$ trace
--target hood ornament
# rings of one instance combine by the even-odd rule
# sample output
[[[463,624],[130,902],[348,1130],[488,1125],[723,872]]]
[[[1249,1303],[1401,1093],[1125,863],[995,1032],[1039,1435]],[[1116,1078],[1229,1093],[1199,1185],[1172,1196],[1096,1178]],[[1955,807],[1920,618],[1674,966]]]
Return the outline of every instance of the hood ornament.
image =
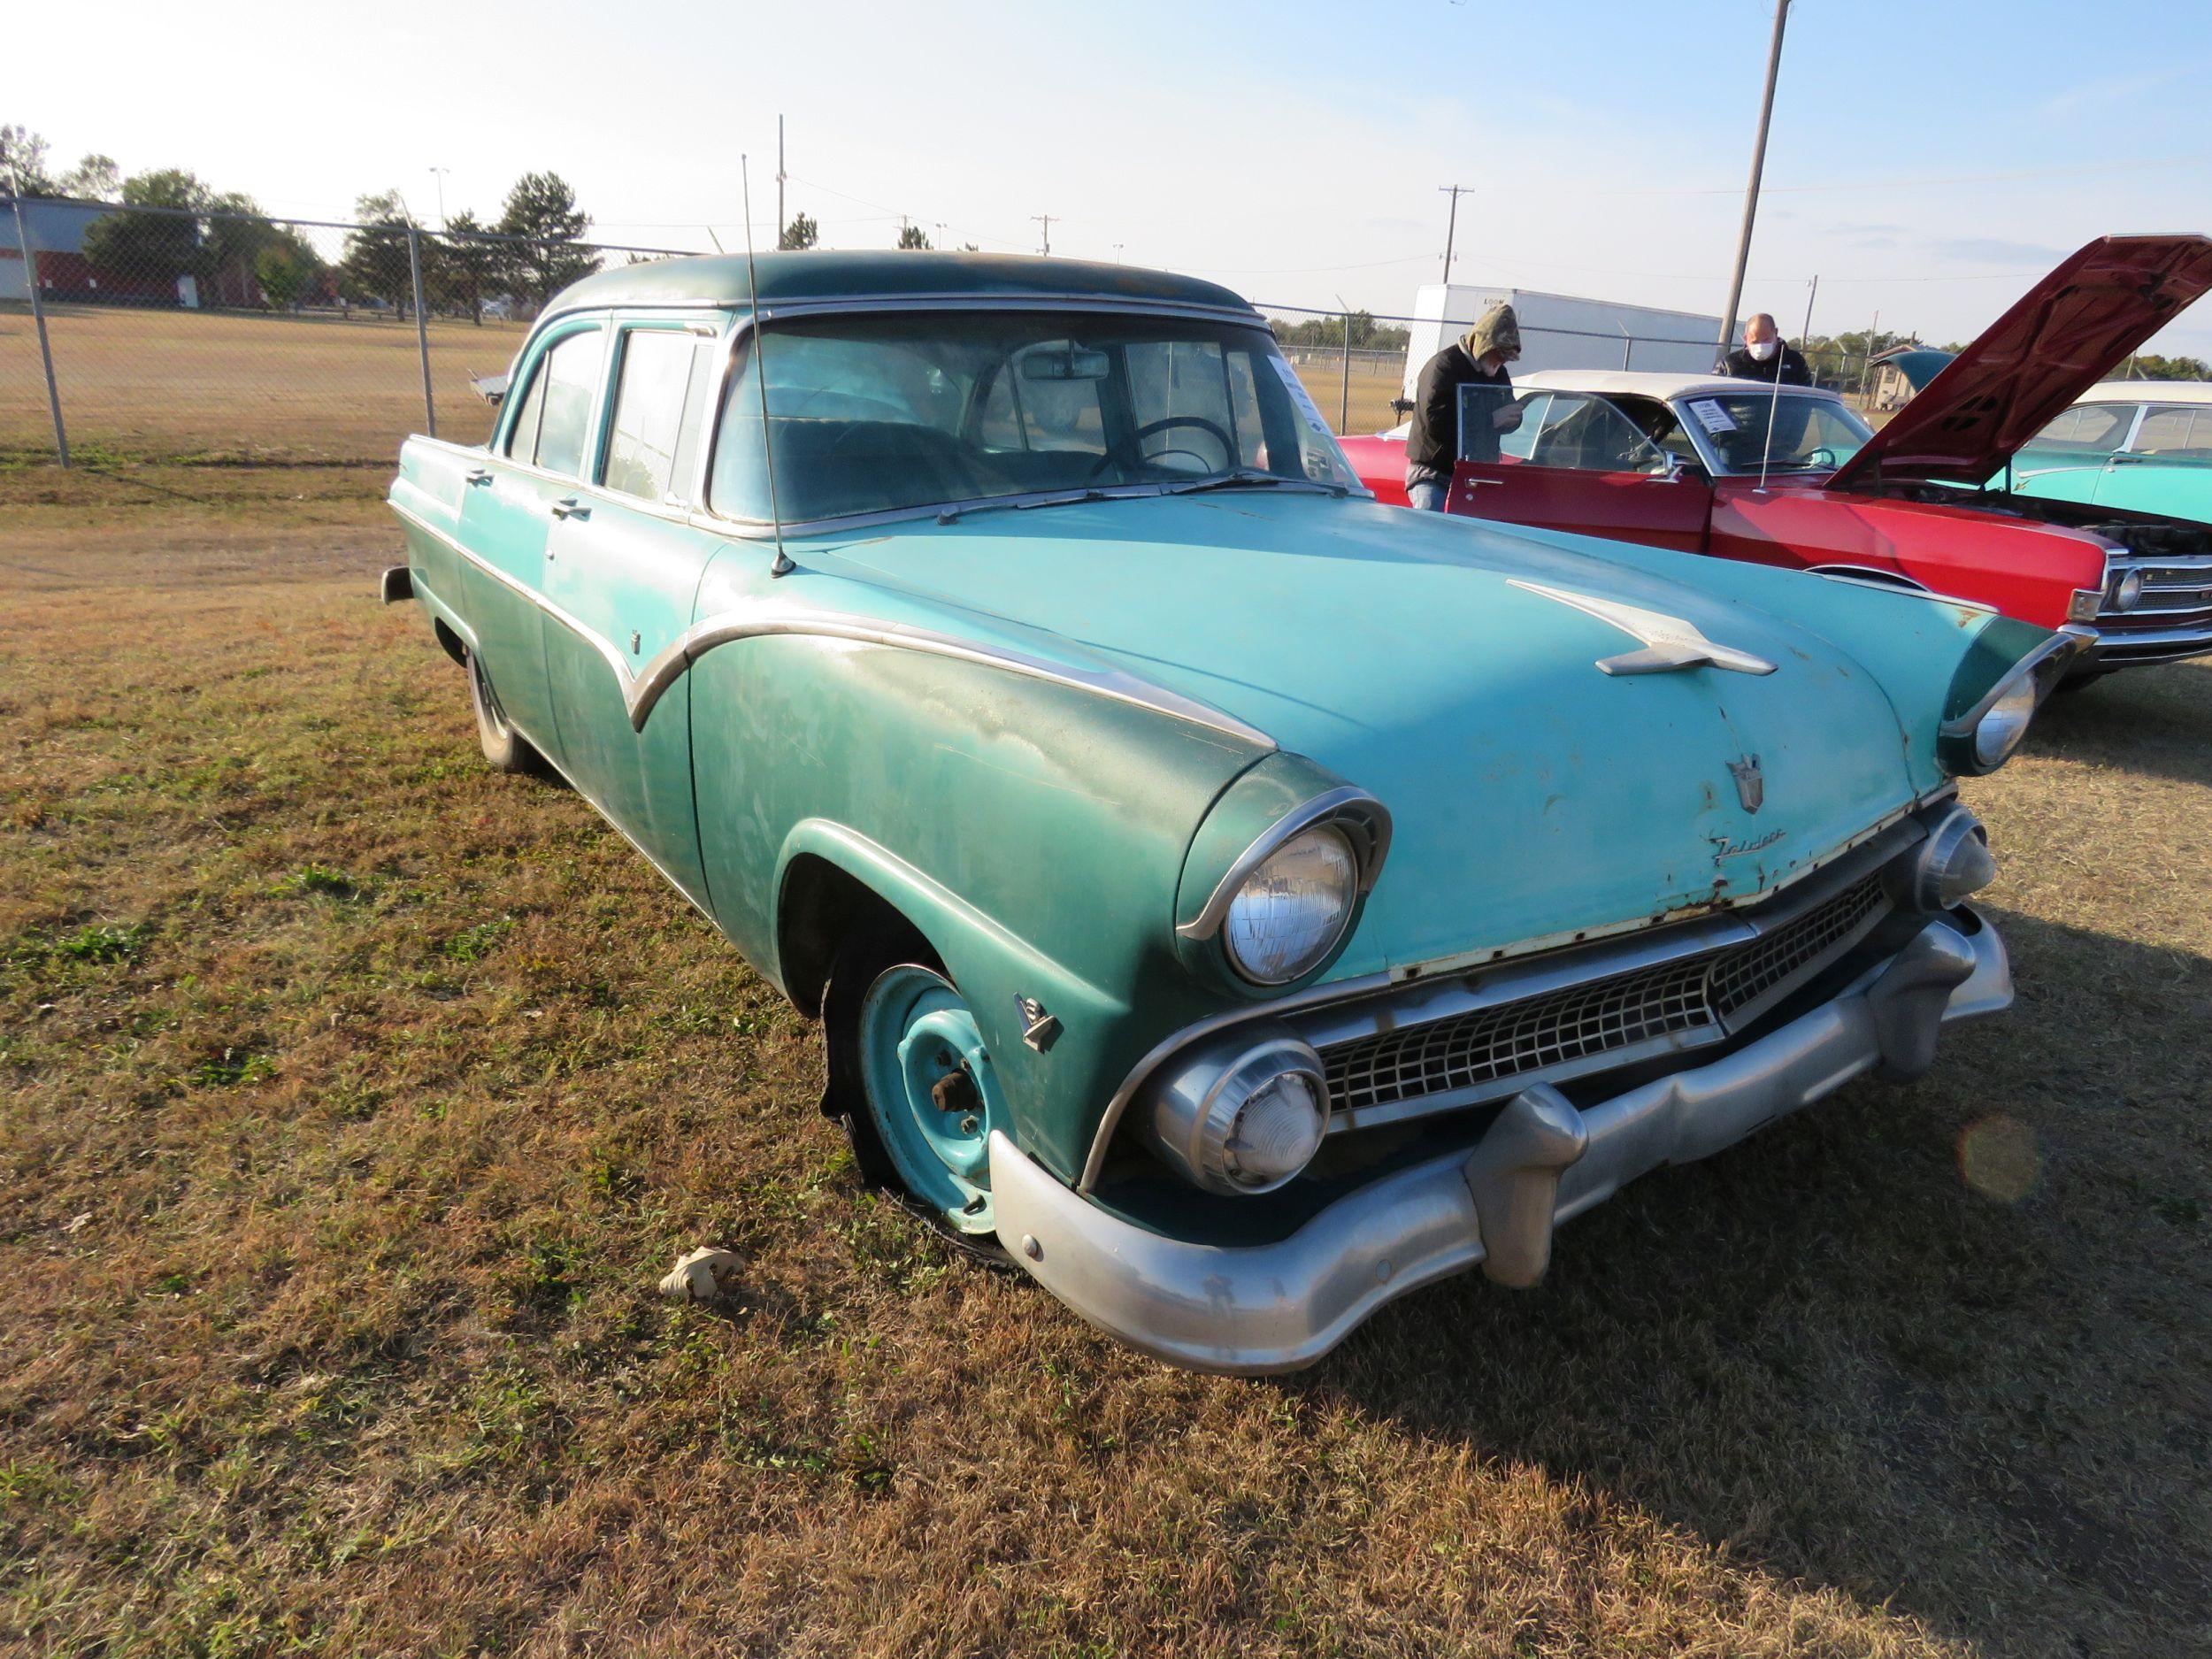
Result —
[[[1691,621],[1614,601],[1510,578],[1509,585],[1570,606],[1611,626],[1641,641],[1646,649],[1598,660],[1596,666],[1609,676],[1666,672],[1703,666],[1762,676],[1776,672],[1776,664],[1753,654],[1712,641]]]
[[[1728,768],[1734,780],[1740,805],[1747,814],[1756,814],[1763,802],[1763,780],[1759,757],[1752,754],[1740,762],[1728,762]]]

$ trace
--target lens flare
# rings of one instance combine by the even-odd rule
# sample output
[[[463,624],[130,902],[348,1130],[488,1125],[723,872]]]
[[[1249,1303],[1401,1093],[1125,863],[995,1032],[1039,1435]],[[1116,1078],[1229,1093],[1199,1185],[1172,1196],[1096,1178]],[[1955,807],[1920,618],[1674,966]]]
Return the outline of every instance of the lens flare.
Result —
[[[1970,1188],[1989,1199],[2016,1204],[2030,1195],[2040,1173],[2041,1159],[2033,1128],[2001,1112],[1980,1118],[1962,1132],[1957,1148],[1961,1175]]]

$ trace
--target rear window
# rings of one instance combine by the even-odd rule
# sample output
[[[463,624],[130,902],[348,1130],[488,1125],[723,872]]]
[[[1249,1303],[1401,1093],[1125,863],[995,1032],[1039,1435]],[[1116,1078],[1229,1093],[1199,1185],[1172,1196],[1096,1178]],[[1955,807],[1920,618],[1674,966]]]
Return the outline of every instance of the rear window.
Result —
[[[568,477],[580,477],[594,401],[603,360],[604,332],[595,328],[565,336],[542,356],[534,369],[505,450],[507,457]]]

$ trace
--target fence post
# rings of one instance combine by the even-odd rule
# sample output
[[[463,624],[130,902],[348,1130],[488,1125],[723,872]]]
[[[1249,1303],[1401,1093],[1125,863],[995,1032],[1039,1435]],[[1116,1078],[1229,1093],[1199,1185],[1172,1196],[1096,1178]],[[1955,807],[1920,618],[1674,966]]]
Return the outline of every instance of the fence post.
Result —
[[[1348,411],[1350,370],[1350,361],[1352,348],[1352,315],[1348,310],[1344,316],[1344,339],[1340,390],[1340,433],[1348,432]]]
[[[1621,366],[1623,371],[1626,371],[1630,368],[1632,357],[1632,349],[1635,341],[1633,335],[1626,335],[1624,339],[1624,356]]]
[[[72,465],[43,308],[38,273],[19,196],[10,197],[25,272],[27,295],[41,353],[59,466],[66,470]]]
[[[437,435],[431,372],[427,344],[424,285],[418,228],[411,223],[408,227],[408,241],[423,393],[425,405],[426,434],[434,439]]]

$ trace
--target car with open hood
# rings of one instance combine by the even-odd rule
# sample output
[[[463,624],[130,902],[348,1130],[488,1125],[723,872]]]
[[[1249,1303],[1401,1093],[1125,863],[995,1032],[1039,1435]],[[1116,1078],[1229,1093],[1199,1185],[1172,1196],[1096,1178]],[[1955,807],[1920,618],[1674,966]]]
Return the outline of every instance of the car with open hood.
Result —
[[[2017,458],[2075,401],[2212,285],[2212,238],[2179,234],[2103,237],[2070,256],[1949,363],[1877,433],[1834,393],[1733,379],[1604,371],[1542,373],[1518,381],[1524,419],[1496,460],[1460,461],[1448,490],[1448,513],[1592,534],[1932,592],[1985,603],[2026,622],[2080,630],[2087,646],[2071,672],[2078,681],[2113,669],[2212,653],[2212,526],[2120,498],[2074,501],[2050,488],[2019,487]],[[1402,434],[1349,439],[1345,449],[1379,499],[1404,502]]]
[[[860,1168],[952,1238],[1004,1256],[1105,1330],[1181,1364],[1250,1371],[1310,1363],[1386,1299],[1475,1265],[1511,1286],[1543,1272],[1555,1226],[1656,1165],[1704,1156],[1863,1074],[1926,1071],[1945,1022],[2005,1007],[2011,986],[1998,933],[1968,902],[1994,866],[1954,780],[2001,764],[2078,641],[1970,605],[1544,531],[1402,515],[1369,498],[1258,314],[1214,285],[1118,266],[982,256],[812,253],[646,264],[585,278],[536,320],[485,444],[411,438],[390,491],[408,554],[384,580],[463,669],[487,759],[565,778],[805,1014],[824,1023],[827,1111],[850,1133]]]

